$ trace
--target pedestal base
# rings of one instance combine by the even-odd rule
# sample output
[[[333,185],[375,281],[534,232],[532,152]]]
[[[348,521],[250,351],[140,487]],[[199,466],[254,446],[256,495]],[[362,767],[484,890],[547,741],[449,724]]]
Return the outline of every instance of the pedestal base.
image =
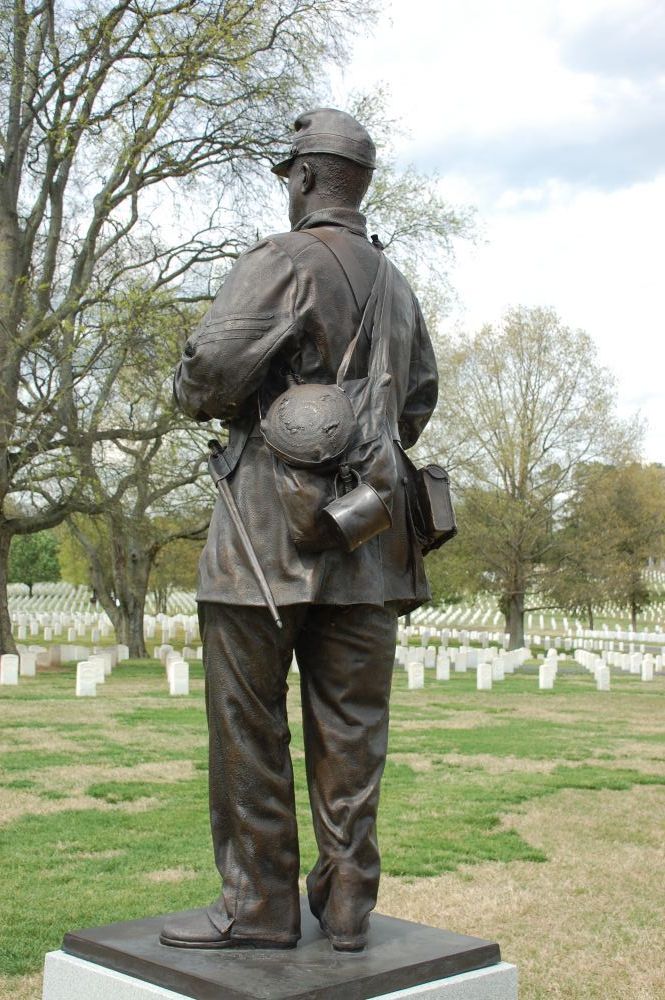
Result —
[[[46,954],[43,1000],[189,1000],[184,994],[171,991],[74,957],[61,951]],[[373,1000],[467,1000],[518,1000],[516,966],[501,962],[490,968],[469,972],[383,995]],[[221,991],[218,996],[225,997]]]
[[[369,1000],[375,998],[422,996],[429,1000],[516,1000],[516,975],[513,967],[501,964],[499,947],[495,943],[373,913],[367,949],[360,953],[336,953],[302,901],[302,939],[293,950],[224,949],[212,951],[166,947],[158,941],[165,916],[114,924],[66,934],[62,951],[48,954],[45,970],[44,1000],[150,1000],[157,998],[204,1000]],[[87,981],[78,993],[74,991],[78,979]]]

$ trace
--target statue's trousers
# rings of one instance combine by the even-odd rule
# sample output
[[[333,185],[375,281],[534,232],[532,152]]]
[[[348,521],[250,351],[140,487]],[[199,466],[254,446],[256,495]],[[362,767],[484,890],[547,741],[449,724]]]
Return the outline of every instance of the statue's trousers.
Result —
[[[280,607],[284,628],[277,630],[266,608],[209,603],[198,605],[204,653],[209,738],[210,813],[216,864],[224,882],[218,906],[220,919],[233,925],[233,935],[294,942],[300,935],[298,879],[299,855],[286,706],[287,677],[295,650],[300,672],[307,780],[319,857],[307,880],[311,910],[335,936],[351,941],[363,934],[377,895],[380,865],[376,833],[376,817],[388,736],[389,699],[395,649],[396,615],[392,609],[369,605],[294,605]]]

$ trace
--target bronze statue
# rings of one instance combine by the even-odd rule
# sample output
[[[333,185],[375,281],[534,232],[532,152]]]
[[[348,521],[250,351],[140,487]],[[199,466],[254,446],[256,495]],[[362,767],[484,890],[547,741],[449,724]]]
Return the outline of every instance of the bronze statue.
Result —
[[[310,907],[336,951],[364,949],[370,914],[376,903],[380,869],[376,817],[387,746],[389,700],[398,615],[418,606],[430,596],[414,521],[417,500],[411,466],[402,449],[413,445],[431,416],[438,393],[434,354],[418,302],[404,277],[385,257],[377,240],[369,241],[360,207],[375,168],[375,146],[364,127],[341,110],[319,109],[298,117],[289,155],[272,169],[288,181],[290,231],[263,239],[237,259],[209,312],[186,344],[175,377],[175,395],[182,409],[200,422],[219,417],[228,427],[229,443],[214,469],[225,491],[217,503],[201,560],[197,595],[203,643],[209,737],[210,814],[216,864],[224,883],[219,900],[193,916],[166,921],[161,943],[196,948],[239,946],[290,948],[300,939],[299,855],[286,707],[286,680],[295,650],[300,672],[308,788],[319,856],[306,881]],[[271,612],[229,506],[230,493],[278,612]],[[313,438],[324,457],[318,466],[297,461]],[[344,404],[336,391],[354,403],[349,428],[340,425]],[[290,434],[296,448],[285,456]]]

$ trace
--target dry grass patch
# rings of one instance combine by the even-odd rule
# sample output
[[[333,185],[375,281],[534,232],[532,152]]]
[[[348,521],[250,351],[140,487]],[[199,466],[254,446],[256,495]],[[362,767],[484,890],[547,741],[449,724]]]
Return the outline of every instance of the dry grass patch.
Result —
[[[150,882],[159,883],[178,883],[184,881],[193,879],[197,877],[197,873],[183,867],[166,869],[146,873],[143,877]]]
[[[148,781],[156,783],[170,783],[192,779],[197,773],[192,760],[169,760],[143,763],[130,767],[121,766],[78,764],[44,768],[36,777],[40,785],[65,791],[85,790],[91,783],[114,781]]]
[[[504,958],[519,965],[521,985],[519,1000],[658,1000],[665,995],[665,923],[662,919],[664,896],[661,874],[665,869],[665,788],[645,785],[626,792],[564,791],[528,806],[523,812],[504,817],[503,825],[515,830],[531,844],[545,851],[549,859],[544,865],[525,862],[480,864],[437,878],[408,881],[386,878],[383,882],[378,908],[394,915],[500,941]]]
[[[67,811],[87,810],[91,809],[102,812],[122,811],[128,813],[142,812],[156,807],[160,802],[157,798],[148,796],[128,802],[109,803],[94,797],[81,794],[73,794],[57,799],[44,799],[37,795],[8,789],[0,789],[0,828],[26,815],[45,816]]]
[[[79,851],[75,852],[75,858],[94,860],[106,860],[126,855],[128,851],[117,849],[113,850],[91,851]],[[69,844],[57,843],[58,850],[63,850],[69,852]]]
[[[21,976],[0,976],[0,1000],[39,1000],[42,995],[42,972]]]
[[[456,766],[479,768],[489,774],[502,774],[515,772],[551,774],[559,765],[567,763],[565,761],[556,759],[548,760],[539,760],[522,757],[509,756],[499,757],[489,754],[477,754],[473,755],[454,753],[450,753],[439,757],[444,762]]]
[[[466,711],[462,713],[455,712],[444,718],[420,719],[391,719],[390,726],[391,731],[411,731],[416,730],[421,731],[436,730],[473,729],[482,727],[489,724],[494,725],[509,724],[509,719],[493,716],[481,711]]]
[[[398,753],[388,754],[388,759],[396,764],[404,764],[408,766],[415,772],[431,772],[433,769],[432,757],[415,753]]]

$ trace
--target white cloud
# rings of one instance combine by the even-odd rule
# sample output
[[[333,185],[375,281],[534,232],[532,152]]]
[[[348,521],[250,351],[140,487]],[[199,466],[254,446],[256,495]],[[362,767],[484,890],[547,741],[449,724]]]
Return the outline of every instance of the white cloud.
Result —
[[[452,201],[478,204],[487,243],[476,248],[462,248],[454,281],[465,309],[464,324],[472,326],[497,318],[508,304],[553,305],[567,324],[585,328],[596,340],[601,360],[616,373],[623,413],[640,407],[650,423],[646,457],[665,462],[665,300],[662,291],[662,231],[665,218],[665,22],[660,0],[481,0],[394,0],[374,37],[358,42],[351,67],[335,83],[340,104],[349,89],[368,90],[383,80],[391,87],[391,110],[405,122],[410,135],[399,144],[400,156],[424,169],[437,168],[445,195]]]

